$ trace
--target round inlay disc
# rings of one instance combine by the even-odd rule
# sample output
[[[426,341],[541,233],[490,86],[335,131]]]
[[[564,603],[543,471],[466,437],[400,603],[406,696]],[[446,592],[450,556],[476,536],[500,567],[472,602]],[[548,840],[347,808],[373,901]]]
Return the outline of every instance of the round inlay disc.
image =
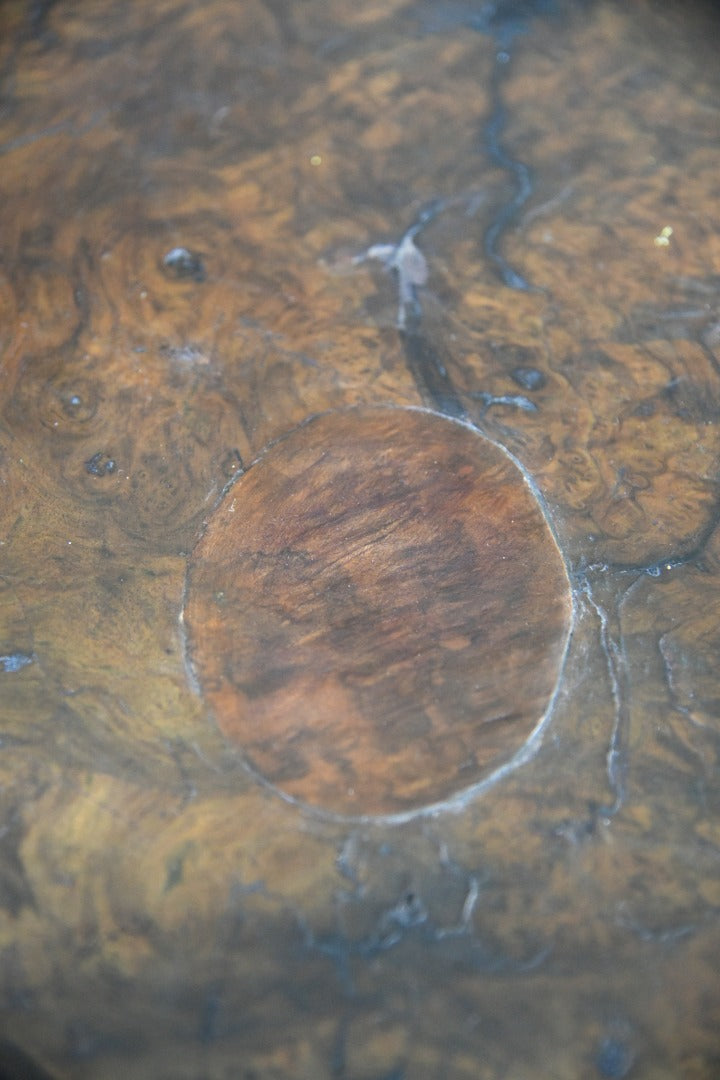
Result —
[[[272,447],[228,489],[191,557],[185,613],[189,661],[222,733],[241,748],[250,767],[287,795],[338,814],[397,815],[445,800],[491,776],[521,751],[545,714],[557,682],[569,631],[572,601],[565,566],[538,501],[515,463],[504,451],[466,426],[422,410],[368,407],[324,414],[304,424]]]

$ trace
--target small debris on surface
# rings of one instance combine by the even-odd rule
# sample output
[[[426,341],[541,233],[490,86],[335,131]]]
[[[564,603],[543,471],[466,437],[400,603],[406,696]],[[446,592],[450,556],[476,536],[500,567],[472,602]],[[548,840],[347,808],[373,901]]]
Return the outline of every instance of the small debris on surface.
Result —
[[[352,258],[353,265],[358,265],[369,259],[380,260],[386,269],[395,273],[397,277],[399,300],[397,320],[397,329],[404,330],[409,316],[419,321],[422,313],[417,290],[427,283],[429,275],[427,260],[415,243],[415,239],[422,229],[432,222],[445,207],[446,203],[443,199],[436,199],[424,208],[418,215],[416,220],[405,232],[398,243],[374,244],[364,252]]]
[[[521,409],[527,412],[537,412],[538,408],[536,404],[523,395],[516,394],[502,395],[494,395],[490,393],[482,391],[477,391],[470,394],[473,399],[482,402],[483,406],[483,415],[490,407],[500,405],[505,405]]]
[[[85,468],[88,473],[97,477],[103,477],[115,472],[117,468],[117,464],[115,460],[103,451],[98,451],[89,460],[85,462]]]
[[[654,244],[658,247],[668,247],[670,243],[670,240],[673,234],[673,228],[670,226],[664,226],[661,230],[659,234],[654,237]]]
[[[0,655],[0,669],[5,673],[14,673],[19,671],[33,662],[33,656],[19,652],[5,655]]]
[[[205,269],[201,256],[183,247],[176,247],[169,251],[162,260],[163,267],[178,279],[191,279],[197,282],[205,281]]]
[[[354,259],[354,263],[358,264],[370,259],[380,260],[389,271],[394,271],[397,276],[399,298],[397,324],[399,330],[405,327],[408,311],[418,314],[419,305],[416,290],[427,283],[429,273],[426,258],[413,241],[418,227],[414,227],[406,232],[398,244],[375,244]]]
[[[511,371],[510,375],[513,380],[524,389],[529,391],[533,391],[541,389],[545,386],[547,380],[545,374],[536,368],[523,366],[518,366]]]

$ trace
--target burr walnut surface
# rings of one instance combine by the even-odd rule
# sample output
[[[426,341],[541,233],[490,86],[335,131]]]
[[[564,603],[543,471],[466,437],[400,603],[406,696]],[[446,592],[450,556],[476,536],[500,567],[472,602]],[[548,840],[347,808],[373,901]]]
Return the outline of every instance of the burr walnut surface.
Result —
[[[713,5],[669,0],[506,1],[356,0],[4,0],[0,19],[0,1076],[91,1080],[716,1080],[720,1058],[720,633],[720,280],[718,15]]]

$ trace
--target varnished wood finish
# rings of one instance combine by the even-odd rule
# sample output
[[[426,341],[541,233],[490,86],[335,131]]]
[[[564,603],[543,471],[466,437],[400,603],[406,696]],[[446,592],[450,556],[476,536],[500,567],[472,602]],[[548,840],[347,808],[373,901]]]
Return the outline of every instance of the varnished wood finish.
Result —
[[[571,598],[565,567],[535,496],[509,456],[468,428],[417,410],[378,409],[335,412],[315,419],[276,444],[225,495],[191,560],[185,618],[191,665],[223,731],[242,748],[254,769],[289,795],[327,810],[353,815],[397,813],[441,802],[487,777],[518,754],[546,712],[556,683],[570,628]]]
[[[720,1050],[720,718],[717,671],[720,601],[720,125],[715,6],[668,0],[480,4],[464,0],[201,0],[4,0],[0,19],[0,1072],[65,1080],[618,1080],[716,1080]],[[573,601],[573,626],[566,659],[535,754],[485,790],[425,813],[429,800],[462,790],[462,751],[408,737],[402,762],[420,747],[419,792],[400,787],[382,728],[384,645],[406,649],[402,634],[373,636],[372,603],[385,619],[403,584],[390,537],[369,538],[385,569],[380,576],[322,522],[311,552],[334,582],[351,578],[361,620],[284,569],[268,503],[275,492],[293,540],[327,497],[372,522],[374,419],[398,425],[383,441],[385,476],[429,509],[420,553],[406,566],[435,623],[407,617],[434,676],[466,695],[472,648],[441,650],[455,619],[430,586],[463,582],[463,626],[483,624],[485,674],[501,673],[503,715],[521,701],[523,738],[550,695]],[[249,647],[222,679],[275,663],[252,639],[254,620],[290,618],[275,641],[299,649],[289,599],[307,601],[329,668],[360,674],[336,647],[343,618],[376,669],[367,711],[333,696],[332,709],[366,740],[353,768],[365,785],[356,806],[309,753],[302,777],[288,751],[292,710],[305,706],[300,673],[265,759],[234,711],[216,721],[220,653],[209,633],[232,634],[211,601],[216,539],[255,552],[258,529],[271,545],[266,593],[260,565],[219,551],[247,590],[233,609]],[[438,724],[463,725],[459,698],[448,701],[400,658],[407,721],[438,706]],[[293,447],[311,463],[288,516],[288,478],[271,471]],[[539,676],[534,688],[526,651],[497,646],[526,610]],[[454,438],[475,470],[465,516],[448,448]],[[487,538],[498,598],[474,590]],[[351,458],[338,427],[353,414],[367,427]],[[428,544],[450,551],[461,515],[463,573]],[[550,528],[505,450],[535,486]],[[491,509],[484,506],[486,474],[502,493]],[[355,470],[353,493],[338,488],[344,468]],[[327,428],[327,465],[312,435]],[[410,439],[412,424],[427,425],[427,441]],[[433,439],[443,471],[429,475]],[[516,504],[529,532],[510,528]],[[221,525],[236,497],[233,532]]]

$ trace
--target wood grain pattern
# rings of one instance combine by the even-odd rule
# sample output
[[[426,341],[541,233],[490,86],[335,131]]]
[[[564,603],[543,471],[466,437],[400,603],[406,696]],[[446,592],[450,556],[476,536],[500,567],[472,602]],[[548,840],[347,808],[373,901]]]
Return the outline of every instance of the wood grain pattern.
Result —
[[[571,608],[569,583],[560,554],[537,501],[521,473],[505,453],[468,428],[416,410],[375,409],[321,415],[275,445],[227,490],[191,560],[185,617],[191,662],[222,730],[241,746],[253,768],[289,795],[325,809],[348,814],[389,814],[437,803],[488,776],[519,752],[546,712],[558,675],[569,631]]]
[[[212,0],[4,0],[0,19],[0,1072],[79,1080],[435,1080],[716,1079],[720,1047],[720,716],[716,676],[720,603],[720,120],[715,6],[670,0],[502,1]],[[307,700],[297,673],[272,746],[258,747],[230,707],[221,732],[208,703],[216,687],[264,674],[263,709],[283,696],[252,633],[259,613],[278,645],[348,678],[329,680],[327,738],[307,716],[305,759],[292,757],[286,718]],[[468,758],[474,779],[493,767],[466,722],[475,652],[456,631],[453,611],[428,585],[439,577],[468,626],[492,625],[483,672],[525,716],[500,734],[502,761],[551,693],[572,595],[573,632],[541,741],[530,760],[471,797],[453,800]],[[361,532],[394,506],[373,498],[373,446],[390,489],[429,509],[397,534],[416,549],[403,577],[391,532],[375,532],[368,552],[343,553],[343,523],[300,536],[301,522],[359,498]],[[246,645],[225,672],[205,630],[234,635],[212,590],[210,549],[235,496],[234,529],[251,557],[265,528],[269,561],[216,554],[247,587],[236,604]],[[309,547],[333,589],[314,590],[268,527],[273,490],[298,553]],[[353,457],[318,457],[312,432],[354,414],[363,421]],[[499,482],[490,521],[526,513],[528,532],[484,535],[483,515],[458,510],[483,505],[484,473]],[[533,662],[505,642],[512,628],[485,613],[496,604],[529,613]],[[388,700],[403,704],[403,732],[418,699],[439,709],[403,742],[381,723]],[[478,484],[461,492],[439,430],[459,438]],[[341,785],[335,723],[352,749],[356,806]],[[489,539],[497,596],[470,588]],[[292,446],[309,467],[302,477],[271,470]],[[508,460],[507,449],[533,483],[558,543]],[[188,677],[184,606],[204,693]],[[399,425],[378,441],[374,414]],[[508,267],[532,288],[507,288]],[[429,612],[415,619],[410,585]],[[313,622],[303,640],[297,605]],[[389,612],[402,596],[403,629]],[[540,645],[542,605],[552,614]],[[324,704],[319,680],[306,697]]]

